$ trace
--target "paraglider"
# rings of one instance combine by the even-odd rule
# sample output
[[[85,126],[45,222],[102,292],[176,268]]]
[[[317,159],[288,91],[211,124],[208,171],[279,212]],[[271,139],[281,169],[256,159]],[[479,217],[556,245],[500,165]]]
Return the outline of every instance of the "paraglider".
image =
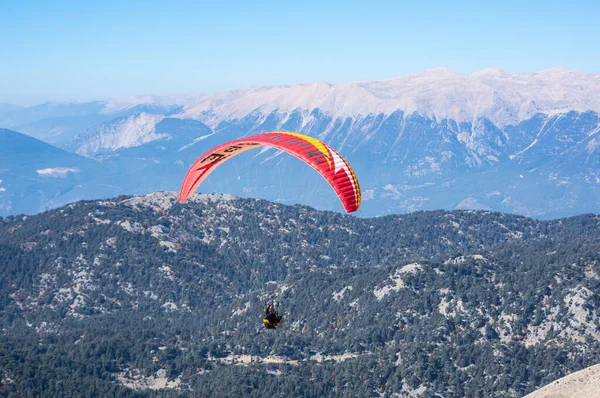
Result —
[[[328,145],[312,137],[292,132],[267,132],[227,142],[210,150],[202,156],[192,165],[183,181],[179,199],[181,203],[185,202],[189,197],[216,167],[232,157],[248,150],[262,146],[270,146],[288,153],[300,159],[312,167],[322,175],[335,191],[347,212],[355,212],[361,205],[361,193],[358,181],[354,172],[346,160]]]
[[[264,309],[265,316],[262,321],[267,329],[275,329],[282,322],[282,317],[278,313],[273,304],[268,304]]]
[[[292,132],[268,132],[230,141],[213,148],[197,159],[188,171],[182,184],[179,199],[181,203],[185,202],[209,175],[223,162],[245,151],[263,146],[273,147],[297,157],[321,174],[334,190],[339,198],[346,212],[355,212],[361,205],[361,191],[356,175],[346,160],[338,153],[326,144],[312,137]],[[276,329],[283,319],[272,304],[265,307],[263,322],[267,329]]]

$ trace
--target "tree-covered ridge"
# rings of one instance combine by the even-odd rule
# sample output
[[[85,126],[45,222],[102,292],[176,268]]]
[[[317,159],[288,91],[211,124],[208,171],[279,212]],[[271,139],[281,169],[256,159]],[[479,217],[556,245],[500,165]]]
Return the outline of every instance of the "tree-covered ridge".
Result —
[[[0,392],[6,395],[23,393],[50,396],[113,395],[265,396],[376,396],[407,396],[520,396],[565,374],[600,361],[599,296],[600,219],[593,214],[547,222],[492,212],[440,211],[367,219],[226,196],[196,195],[188,205],[177,204],[175,194],[160,193],[139,197],[78,203],[35,216],[0,218],[0,321],[3,332],[0,347]],[[264,330],[261,323],[262,301],[267,295],[279,301],[286,320],[276,332]],[[168,387],[156,390],[141,389],[145,386]]]

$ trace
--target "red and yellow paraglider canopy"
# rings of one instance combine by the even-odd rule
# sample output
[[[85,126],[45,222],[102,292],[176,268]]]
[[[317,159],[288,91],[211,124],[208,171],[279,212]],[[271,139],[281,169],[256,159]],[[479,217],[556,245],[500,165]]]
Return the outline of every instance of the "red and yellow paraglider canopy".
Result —
[[[329,146],[314,138],[301,134],[289,132],[269,132],[231,141],[218,146],[212,149],[199,158],[190,168],[183,182],[179,200],[184,203],[188,198],[216,167],[228,159],[245,151],[262,146],[270,146],[286,152],[300,159],[315,169],[325,178],[335,191],[347,212],[354,212],[359,208],[361,201],[361,193],[358,181],[354,172],[345,159]]]

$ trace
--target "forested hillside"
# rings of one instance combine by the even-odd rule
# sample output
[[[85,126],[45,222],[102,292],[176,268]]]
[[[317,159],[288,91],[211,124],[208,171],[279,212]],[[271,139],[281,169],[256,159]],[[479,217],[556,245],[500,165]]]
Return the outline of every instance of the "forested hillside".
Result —
[[[593,214],[545,222],[493,212],[459,211],[433,211],[366,219],[263,201],[211,195],[196,195],[187,205],[178,204],[174,193],[157,193],[145,196],[77,203],[31,217],[17,216],[0,220],[0,396],[307,396],[519,397],[564,375],[600,362],[599,288],[600,218]],[[262,324],[262,306],[266,298],[277,301],[285,321],[277,330],[265,330]]]

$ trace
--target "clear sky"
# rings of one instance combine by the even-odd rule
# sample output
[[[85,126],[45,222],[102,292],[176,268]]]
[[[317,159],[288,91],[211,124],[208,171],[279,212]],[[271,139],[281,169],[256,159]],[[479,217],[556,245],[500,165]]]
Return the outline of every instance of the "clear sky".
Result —
[[[215,92],[254,86],[326,81],[331,83],[360,80],[386,79],[443,65],[463,73],[469,73],[488,67],[500,67],[512,72],[541,70],[557,66],[589,72],[600,72],[600,1],[499,1],[351,1],[306,0],[302,1],[151,1],[60,1],[0,0],[0,103],[31,104],[51,100],[86,100],[138,94],[161,94],[191,92]]]

